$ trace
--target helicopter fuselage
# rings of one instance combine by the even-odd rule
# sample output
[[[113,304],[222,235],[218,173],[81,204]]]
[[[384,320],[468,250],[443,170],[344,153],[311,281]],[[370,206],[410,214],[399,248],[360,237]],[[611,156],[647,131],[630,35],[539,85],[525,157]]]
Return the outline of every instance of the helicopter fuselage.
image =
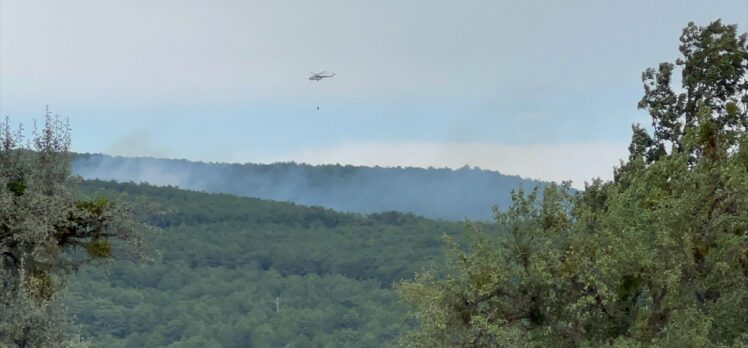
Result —
[[[330,74],[323,73],[319,73],[317,74],[312,74],[311,78],[310,76],[309,79],[311,81],[315,81],[319,82],[321,80],[325,78],[330,78],[336,75],[334,73]]]

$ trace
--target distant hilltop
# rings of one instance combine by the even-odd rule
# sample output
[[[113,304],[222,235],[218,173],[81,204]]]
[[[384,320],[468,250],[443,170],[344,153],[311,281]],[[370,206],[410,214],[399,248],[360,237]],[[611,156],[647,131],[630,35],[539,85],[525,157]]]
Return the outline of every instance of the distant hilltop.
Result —
[[[121,182],[145,182],[159,186],[176,186],[185,189],[215,193],[225,193],[271,200],[291,202],[306,205],[316,205],[341,211],[367,214],[388,211],[408,212],[431,218],[450,220],[489,220],[493,218],[492,207],[498,205],[500,209],[509,205],[511,190],[524,186],[528,190],[545,182],[507,175],[494,171],[465,167],[460,169],[434,168],[371,167],[344,165],[313,165],[292,163],[246,164],[210,163],[171,159],[119,157],[99,154],[76,154],[72,164],[73,173],[87,179],[115,180]]]

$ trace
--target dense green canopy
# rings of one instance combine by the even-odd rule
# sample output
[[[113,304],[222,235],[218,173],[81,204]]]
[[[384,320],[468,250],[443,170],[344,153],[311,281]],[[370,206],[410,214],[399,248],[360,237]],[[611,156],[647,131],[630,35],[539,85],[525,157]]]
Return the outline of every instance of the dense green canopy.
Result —
[[[748,345],[748,141],[746,107],[748,99],[746,35],[737,35],[736,26],[714,22],[703,28],[690,23],[682,33],[680,50],[683,55],[675,64],[665,63],[642,74],[646,92],[639,106],[652,115],[652,133],[635,125],[629,160],[616,170],[614,182],[592,181],[583,192],[571,193],[565,185],[547,187],[541,200],[536,192],[516,191],[511,208],[498,214],[498,222],[507,229],[507,234],[495,239],[477,230],[471,232],[472,242],[467,252],[453,244],[442,275],[427,272],[398,286],[410,315],[418,320],[420,326],[404,337],[403,344],[414,347],[453,346],[495,347],[548,346],[635,346],[694,347]],[[674,90],[670,82],[677,65],[682,71],[682,89]]]
[[[411,277],[437,261],[441,255],[443,234],[458,235],[464,225],[460,223],[428,220],[414,215],[391,212],[368,215],[346,214],[327,209],[220,194],[210,194],[142,185],[95,181],[82,182],[81,189],[84,196],[115,197],[126,193],[126,200],[146,199],[160,207],[161,214],[141,216],[164,230],[145,238],[153,260],[140,264],[116,260],[101,268],[84,268],[70,281],[69,302],[71,314],[75,315],[88,342],[97,347],[370,347],[381,347],[396,343],[399,336],[413,325],[403,319],[403,311],[391,286],[394,282]]]

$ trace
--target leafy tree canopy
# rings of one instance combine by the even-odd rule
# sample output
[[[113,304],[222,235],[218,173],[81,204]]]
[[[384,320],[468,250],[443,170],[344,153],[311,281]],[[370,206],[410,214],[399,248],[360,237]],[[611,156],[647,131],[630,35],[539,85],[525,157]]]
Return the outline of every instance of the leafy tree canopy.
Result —
[[[67,124],[47,111],[43,128],[39,130],[35,129],[33,137],[25,142],[22,128],[12,132],[9,120],[0,123],[0,345],[25,347],[60,346],[63,341],[65,315],[59,304],[57,293],[62,284],[64,273],[77,269],[81,264],[93,260],[103,260],[112,256],[113,250],[111,240],[116,239],[137,246],[140,240],[135,230],[130,211],[108,199],[96,198],[82,200],[77,198],[69,168],[70,129]]]
[[[746,109],[748,86],[745,76],[748,59],[745,34],[738,36],[737,27],[716,21],[702,28],[691,23],[682,32],[680,50],[683,58],[643,72],[644,96],[639,105],[652,116],[652,132],[634,125],[629,160],[616,170],[613,182],[594,181],[581,192],[571,192],[566,184],[546,187],[541,198],[538,191],[515,193],[508,211],[497,213],[498,223],[507,229],[506,235],[495,239],[475,228],[468,233],[472,240],[467,251],[452,242],[442,275],[425,273],[397,287],[411,317],[417,318],[420,326],[402,338],[405,346],[419,347],[444,346],[502,347],[507,346],[685,346],[694,347],[748,345],[748,142]],[[678,67],[682,72],[682,88],[672,88],[672,74]]]

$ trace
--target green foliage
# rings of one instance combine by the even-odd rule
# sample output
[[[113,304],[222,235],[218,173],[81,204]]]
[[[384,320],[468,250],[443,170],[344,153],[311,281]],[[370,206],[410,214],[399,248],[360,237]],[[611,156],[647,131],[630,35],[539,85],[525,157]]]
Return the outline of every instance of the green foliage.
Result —
[[[30,297],[38,301],[43,301],[51,299],[56,290],[52,279],[49,274],[41,270],[35,270],[34,273],[25,278],[26,284]]]
[[[646,158],[650,163],[664,154],[664,149],[671,147],[675,150],[688,152],[692,155],[708,155],[716,145],[734,146],[748,126],[744,105],[748,100],[746,96],[748,89],[745,79],[748,56],[746,49],[747,35],[737,35],[737,25],[724,25],[718,20],[702,28],[690,22],[681,35],[680,53],[684,56],[675,63],[661,63],[658,69],[648,68],[642,75],[645,93],[638,106],[648,111],[652,118],[653,137],[642,141],[643,135],[636,132],[633,144],[640,144],[639,149],[648,151]],[[682,66],[682,92],[676,93],[671,86],[672,74],[676,66]],[[689,144],[684,143],[689,132],[696,141]],[[634,151],[631,156],[644,154],[642,151]]]
[[[27,187],[25,183],[22,179],[18,179],[18,180],[9,181],[7,184],[7,189],[11,192],[16,196],[18,197],[22,196],[25,192]]]
[[[86,252],[91,258],[98,259],[104,259],[108,258],[112,256],[112,246],[110,242],[102,239],[97,239],[92,240],[85,245]]]
[[[744,75],[748,60],[745,35],[737,37],[736,28],[716,22],[702,28],[689,24],[682,37],[683,94],[675,94],[669,84],[675,64],[664,63],[644,73],[645,96],[639,106],[648,110],[653,120],[653,135],[635,125],[629,160],[617,170],[614,182],[594,181],[577,194],[562,185],[546,187],[544,194],[517,192],[508,211],[496,213],[498,222],[507,231],[505,236],[491,237],[476,228],[470,228],[471,242],[466,250],[452,242],[442,276],[426,273],[398,285],[402,301],[408,306],[408,313],[420,326],[403,337],[403,345],[415,347],[448,346],[567,346],[571,347],[620,346],[707,347],[745,345],[748,334],[748,162],[745,157],[748,120],[745,109],[747,85]]]
[[[68,150],[70,145],[69,126],[47,111],[43,128],[35,131],[27,147],[24,143],[22,128],[15,132],[11,132],[8,118],[0,124],[0,276],[0,312],[4,314],[0,323],[0,345],[25,347],[62,346],[68,326],[57,292],[62,288],[65,273],[92,259],[105,259],[112,255],[110,238],[138,246],[140,240],[133,228],[132,216],[126,207],[103,200],[77,201],[69,168],[70,156]],[[83,247],[87,252],[87,257],[76,251]]]
[[[98,216],[102,215],[106,211],[110,204],[110,200],[103,197],[99,197],[91,200],[84,200],[76,202],[76,208]]]
[[[83,181],[80,186],[83,197],[114,197],[124,195],[133,202],[145,200],[160,205],[160,215],[144,214],[139,217],[164,229],[148,236],[147,243],[155,257],[149,263],[135,264],[115,259],[104,269],[82,269],[70,283],[69,306],[89,343],[96,347],[250,347],[378,347],[392,345],[412,323],[402,320],[403,311],[390,284],[412,276],[435,262],[441,251],[441,235],[457,235],[463,224],[429,220],[410,214],[387,212],[366,216],[336,212],[327,209],[220,194],[210,194],[180,190],[176,188],[97,181]],[[276,312],[276,297],[281,311]]]

